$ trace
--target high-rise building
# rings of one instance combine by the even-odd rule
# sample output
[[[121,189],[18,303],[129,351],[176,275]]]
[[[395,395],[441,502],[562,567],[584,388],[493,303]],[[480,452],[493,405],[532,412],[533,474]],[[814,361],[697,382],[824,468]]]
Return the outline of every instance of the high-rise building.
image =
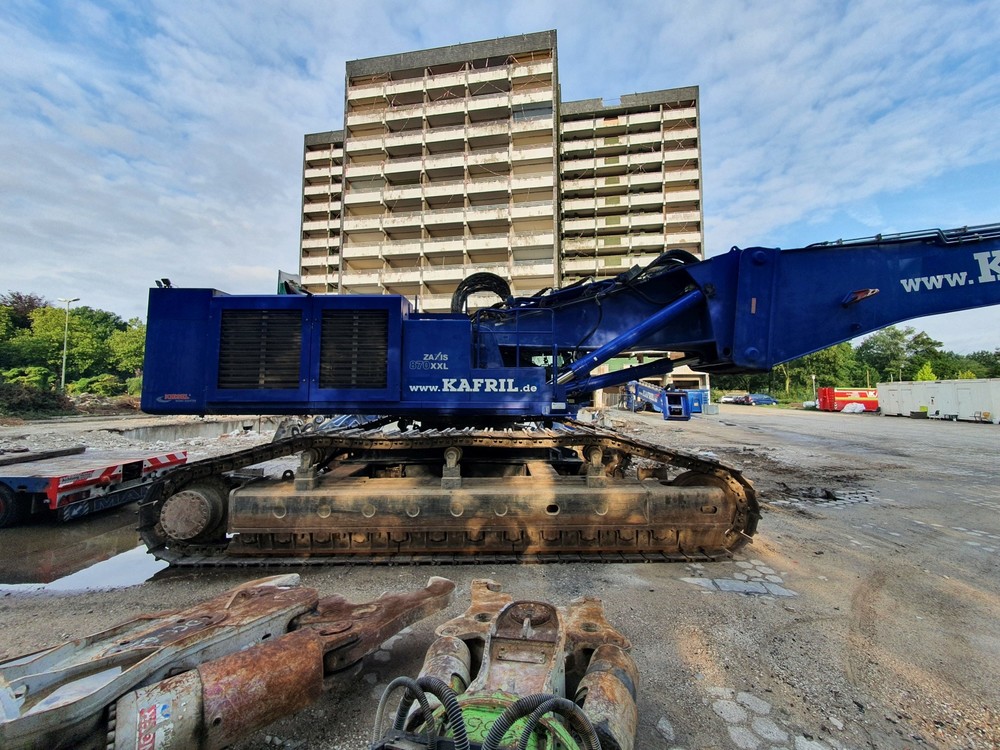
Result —
[[[417,301],[420,310],[449,310],[452,292],[463,279],[476,271],[490,271],[508,280],[515,295],[524,295],[586,277],[615,275],[635,264],[646,264],[665,250],[679,248],[702,255],[702,230],[697,87],[690,87],[623,96],[619,99],[560,102],[555,30],[354,61],[347,63],[344,130],[305,135],[301,261],[302,286],[312,292],[397,293]]]

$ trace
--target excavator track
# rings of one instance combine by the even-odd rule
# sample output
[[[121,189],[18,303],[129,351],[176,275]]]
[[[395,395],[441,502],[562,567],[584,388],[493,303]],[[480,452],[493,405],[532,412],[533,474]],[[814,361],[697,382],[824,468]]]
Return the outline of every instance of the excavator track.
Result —
[[[382,423],[298,436],[176,468],[152,485],[139,507],[139,532],[150,553],[176,566],[267,566],[285,564],[476,564],[512,562],[632,562],[714,560],[728,557],[753,537],[760,514],[754,489],[739,471],[710,458],[663,447],[571,420],[547,427],[382,430]],[[230,492],[230,474],[260,463],[299,454],[303,464],[293,479],[249,481]]]

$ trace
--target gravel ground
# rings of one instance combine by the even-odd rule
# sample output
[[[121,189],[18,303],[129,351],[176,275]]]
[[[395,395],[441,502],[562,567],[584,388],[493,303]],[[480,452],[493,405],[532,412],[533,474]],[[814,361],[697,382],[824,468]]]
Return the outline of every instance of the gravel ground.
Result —
[[[415,675],[437,624],[465,610],[471,580],[491,577],[517,598],[542,599],[562,606],[581,594],[602,597],[609,621],[631,639],[640,674],[638,748],[817,750],[837,748],[1000,748],[1000,583],[997,560],[1000,538],[999,430],[994,426],[794,411],[760,407],[723,406],[722,415],[669,424],[652,415],[613,414],[616,427],[645,439],[707,452],[744,469],[764,499],[765,511],[755,542],[730,562],[699,564],[302,568],[303,584],[361,602],[388,591],[421,588],[432,574],[456,580],[456,599],[447,612],[423,621],[366,661],[360,672],[306,710],[244,740],[238,748],[286,747],[352,750],[366,748],[381,688],[399,674]],[[72,593],[7,591],[0,599],[0,655],[11,657],[153,611],[183,608],[266,571],[167,571],[138,586]],[[231,450],[268,437],[225,424],[225,438],[207,434],[154,443],[104,430],[105,422],[71,422],[0,427],[0,449],[23,444],[50,447],[82,442],[101,448],[126,446],[188,448],[196,456]],[[4,530],[5,548],[46,531],[35,523],[24,529]]]

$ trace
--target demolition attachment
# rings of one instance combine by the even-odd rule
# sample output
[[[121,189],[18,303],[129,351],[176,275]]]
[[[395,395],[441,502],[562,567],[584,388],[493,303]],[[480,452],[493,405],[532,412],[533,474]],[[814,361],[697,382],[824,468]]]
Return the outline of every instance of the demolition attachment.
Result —
[[[573,750],[632,750],[637,726],[637,668],[628,653],[630,642],[606,621],[600,599],[580,597],[564,608],[537,601],[515,601],[491,580],[473,581],[469,610],[436,629],[438,639],[430,646],[418,679],[398,678],[388,686],[378,707],[371,750],[414,750],[419,747],[446,750],[554,749]],[[389,729],[382,733],[385,711],[392,693],[401,687],[405,690]]]
[[[103,632],[0,664],[0,747],[11,750],[46,747],[55,750],[66,748],[215,750],[226,746],[280,718],[297,712],[319,697],[342,673],[403,628],[449,605],[455,584],[434,576],[423,590],[400,594],[386,594],[371,602],[353,605],[338,595],[320,599],[314,589],[301,587],[297,573],[251,581],[190,609],[144,616]]]

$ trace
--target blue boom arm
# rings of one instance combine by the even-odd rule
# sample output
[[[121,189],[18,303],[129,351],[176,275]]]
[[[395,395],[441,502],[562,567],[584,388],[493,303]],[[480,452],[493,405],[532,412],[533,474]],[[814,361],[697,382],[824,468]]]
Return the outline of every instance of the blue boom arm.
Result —
[[[593,390],[668,371],[682,361],[710,373],[764,372],[775,365],[907,319],[1000,303],[1000,224],[941,232],[936,230],[787,249],[741,248],[701,262],[683,252],[669,251],[648,266],[606,280],[572,286],[538,296],[512,299],[473,315],[416,313],[405,298],[394,296],[232,296],[206,289],[152,289],[150,296],[142,409],[152,413],[372,413],[468,421],[572,415]],[[662,355],[633,368],[597,375],[592,372],[610,358],[639,352]]]

